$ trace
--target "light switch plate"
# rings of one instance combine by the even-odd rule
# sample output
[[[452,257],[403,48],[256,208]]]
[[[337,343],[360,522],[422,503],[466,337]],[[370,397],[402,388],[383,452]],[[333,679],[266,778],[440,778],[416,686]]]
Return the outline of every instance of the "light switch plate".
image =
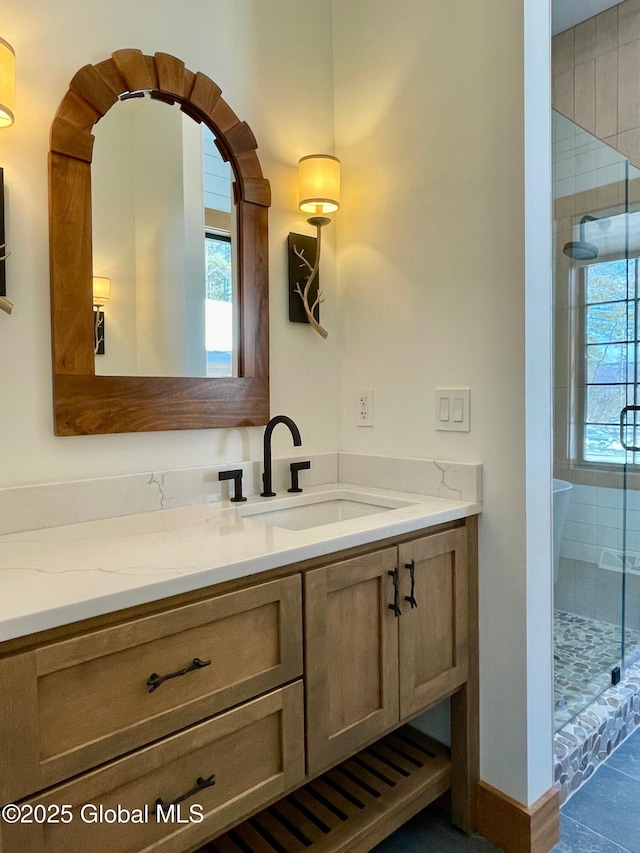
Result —
[[[463,431],[470,432],[470,389],[466,388],[459,389],[436,389],[436,404],[435,409],[437,430]]]

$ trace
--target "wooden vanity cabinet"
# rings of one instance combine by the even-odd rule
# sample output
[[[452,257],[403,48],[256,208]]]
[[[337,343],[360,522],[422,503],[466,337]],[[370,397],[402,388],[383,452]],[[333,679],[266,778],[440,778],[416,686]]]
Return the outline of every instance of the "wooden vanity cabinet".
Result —
[[[468,679],[468,621],[466,529],[457,528],[304,573],[305,609],[305,670],[307,737],[307,771],[312,776],[455,691]]]
[[[17,801],[23,808],[72,808],[74,822],[0,823],[1,853],[183,853],[272,852],[364,853],[436,797],[451,789],[452,818],[463,830],[473,830],[477,755],[476,518],[470,518],[416,534],[393,538],[274,570],[264,576],[177,597],[163,609],[152,603],[115,618],[106,616],[0,646],[3,700],[0,704],[0,802]],[[446,750],[403,723],[448,696],[451,700],[452,749]],[[149,809],[146,823],[86,823],[79,817],[85,803],[97,808]],[[158,824],[153,811],[157,801],[198,807],[202,821]],[[207,666],[191,666],[196,656]]]

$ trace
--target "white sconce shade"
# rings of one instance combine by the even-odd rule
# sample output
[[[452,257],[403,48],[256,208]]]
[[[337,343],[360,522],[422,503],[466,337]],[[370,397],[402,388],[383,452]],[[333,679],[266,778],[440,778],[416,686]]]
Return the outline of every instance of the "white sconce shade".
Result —
[[[316,228],[315,249],[315,262],[306,257],[304,248],[299,246],[302,235],[289,235],[289,272],[290,318],[291,322],[308,322],[321,337],[326,338],[328,333],[319,322],[319,306],[324,300],[319,284],[318,274],[321,254],[321,230],[332,221],[328,216],[340,209],[340,161],[332,155],[309,155],[299,159],[299,208],[302,212],[313,214],[306,222]],[[306,319],[299,319],[295,316],[297,303],[296,296],[301,299]],[[297,280],[300,270],[308,269],[308,274],[302,276],[302,281]]]
[[[0,128],[11,126],[14,122],[14,112],[15,62],[15,55],[13,49],[7,42],[0,38]]]
[[[319,215],[326,215],[336,212],[340,206],[340,161],[336,157],[329,155],[309,155],[300,159],[299,164],[299,209],[304,212]]]
[[[103,306],[109,301],[110,295],[110,279],[105,277],[93,277],[93,304],[96,306]]]

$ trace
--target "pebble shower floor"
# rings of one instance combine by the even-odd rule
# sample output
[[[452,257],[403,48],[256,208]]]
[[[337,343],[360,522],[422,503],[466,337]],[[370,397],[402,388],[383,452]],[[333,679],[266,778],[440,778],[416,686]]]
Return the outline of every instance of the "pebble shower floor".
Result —
[[[626,664],[619,685],[611,686],[611,668],[620,662],[620,628],[608,623],[556,610],[554,627],[555,635],[555,701],[554,780],[563,802],[582,785],[624,739],[640,725],[640,631],[626,631]]]
[[[557,610],[554,615],[554,728],[559,729],[589,705],[611,685],[611,668],[619,663],[621,651],[621,627],[609,623]],[[640,631],[626,630],[626,659],[630,664],[640,657]]]

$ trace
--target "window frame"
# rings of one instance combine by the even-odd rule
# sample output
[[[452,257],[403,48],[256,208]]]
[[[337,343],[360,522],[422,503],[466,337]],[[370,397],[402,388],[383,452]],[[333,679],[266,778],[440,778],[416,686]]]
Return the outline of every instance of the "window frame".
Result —
[[[569,416],[569,425],[573,424],[575,433],[575,459],[578,467],[600,471],[618,472],[626,468],[640,473],[640,453],[627,454],[627,458],[616,461],[586,459],[586,428],[591,422],[587,420],[588,395],[587,390],[590,385],[599,385],[603,387],[612,387],[621,386],[626,388],[625,405],[637,404],[640,399],[640,259],[636,256],[619,258],[607,258],[591,264],[584,264],[572,271],[575,275],[573,285],[575,289],[578,320],[575,334],[571,335],[572,329],[568,328],[568,333],[575,342],[574,362],[571,372],[575,377],[574,392],[576,417]],[[627,340],[605,342],[612,345],[618,344],[635,346],[634,377],[631,381],[606,383],[588,383],[588,361],[587,356],[589,344],[587,340],[588,310],[590,306],[610,304],[616,302],[627,305],[635,303],[633,338],[627,330]],[[626,299],[587,303],[587,280],[589,267],[617,261],[634,265],[635,270],[633,295],[629,297],[629,285]],[[633,400],[629,400],[629,388],[633,389]],[[640,424],[636,423],[636,430],[640,428]]]

